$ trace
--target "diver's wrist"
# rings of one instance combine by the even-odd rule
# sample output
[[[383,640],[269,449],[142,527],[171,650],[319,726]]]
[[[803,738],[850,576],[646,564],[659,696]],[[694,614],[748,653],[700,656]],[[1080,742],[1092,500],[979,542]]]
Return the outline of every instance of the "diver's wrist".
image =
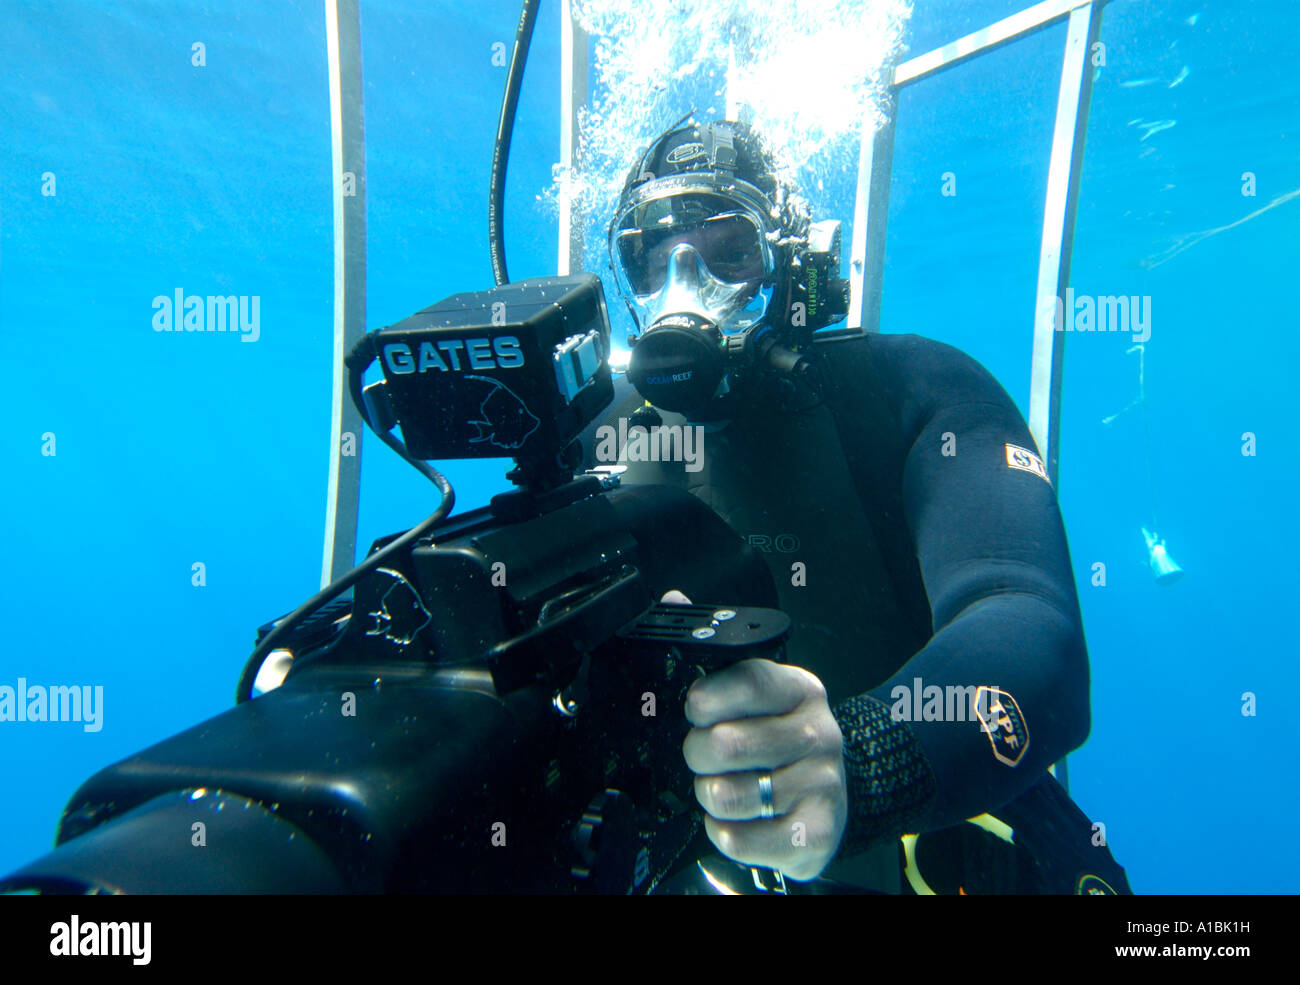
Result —
[[[848,792],[848,822],[836,858],[849,858],[881,842],[894,839],[909,831],[915,831],[938,795],[934,773],[915,734],[908,723],[894,720],[886,703],[865,693],[849,699],[831,710],[844,737],[844,763]]]

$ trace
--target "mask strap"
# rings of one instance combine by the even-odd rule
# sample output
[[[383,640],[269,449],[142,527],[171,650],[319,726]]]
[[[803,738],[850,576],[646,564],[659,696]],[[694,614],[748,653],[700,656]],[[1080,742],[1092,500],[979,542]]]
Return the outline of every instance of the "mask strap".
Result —
[[[701,131],[701,141],[707,154],[712,168],[726,170],[734,173],[736,165],[736,152],[734,144],[734,135],[729,128],[711,125]]]

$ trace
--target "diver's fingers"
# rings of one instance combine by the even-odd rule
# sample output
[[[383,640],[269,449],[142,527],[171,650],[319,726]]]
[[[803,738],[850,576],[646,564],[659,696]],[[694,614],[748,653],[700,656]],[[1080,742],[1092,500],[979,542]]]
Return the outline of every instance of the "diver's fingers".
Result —
[[[683,752],[687,765],[695,774],[708,776],[750,770],[775,770],[811,756],[840,754],[843,740],[838,725],[830,715],[795,714],[726,721],[708,728],[693,728],[683,741]]]
[[[694,682],[687,694],[685,712],[687,719],[695,727],[706,728],[720,722],[759,716],[782,715],[792,711],[805,701],[825,698],[825,690],[818,678],[804,669],[776,663],[765,659],[756,658],[741,661]],[[765,764],[774,767],[781,763]]]
[[[726,821],[754,820],[762,818],[762,799],[760,787],[760,777],[770,777],[773,812],[778,816],[789,812],[803,792],[798,777],[791,777],[791,771],[799,771],[802,764],[797,763],[792,766],[770,771],[764,770],[696,776],[694,783],[696,797],[704,811],[717,820]]]
[[[810,880],[820,874],[838,847],[844,826],[836,821],[836,806],[832,799],[814,795],[803,799],[792,813],[769,819],[736,822],[720,821],[706,814],[703,822],[708,837],[723,854],[744,865],[765,867],[780,871],[794,880]]]

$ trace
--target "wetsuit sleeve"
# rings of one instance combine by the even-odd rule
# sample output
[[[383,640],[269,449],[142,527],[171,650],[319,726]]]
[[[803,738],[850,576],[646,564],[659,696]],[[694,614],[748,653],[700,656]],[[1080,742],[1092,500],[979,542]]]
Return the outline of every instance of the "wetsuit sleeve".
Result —
[[[1065,532],[1056,501],[1023,418],[1006,392],[980,364],[955,348],[913,336],[882,337],[873,360],[899,424],[903,507],[932,613],[933,636],[890,680],[834,710],[845,738],[851,820],[840,853],[850,853],[884,837],[942,827],[999,808],[1038,780],[1049,765],[1084,742],[1089,730],[1089,675],[1086,649]]]

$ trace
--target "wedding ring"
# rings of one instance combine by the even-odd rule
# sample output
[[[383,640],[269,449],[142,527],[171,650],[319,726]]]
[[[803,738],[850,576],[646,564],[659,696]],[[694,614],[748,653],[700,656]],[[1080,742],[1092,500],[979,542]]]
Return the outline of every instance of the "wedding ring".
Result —
[[[772,788],[772,781],[770,773],[765,773],[760,775],[758,779],[760,802],[760,818],[770,818],[775,816],[774,802]]]

